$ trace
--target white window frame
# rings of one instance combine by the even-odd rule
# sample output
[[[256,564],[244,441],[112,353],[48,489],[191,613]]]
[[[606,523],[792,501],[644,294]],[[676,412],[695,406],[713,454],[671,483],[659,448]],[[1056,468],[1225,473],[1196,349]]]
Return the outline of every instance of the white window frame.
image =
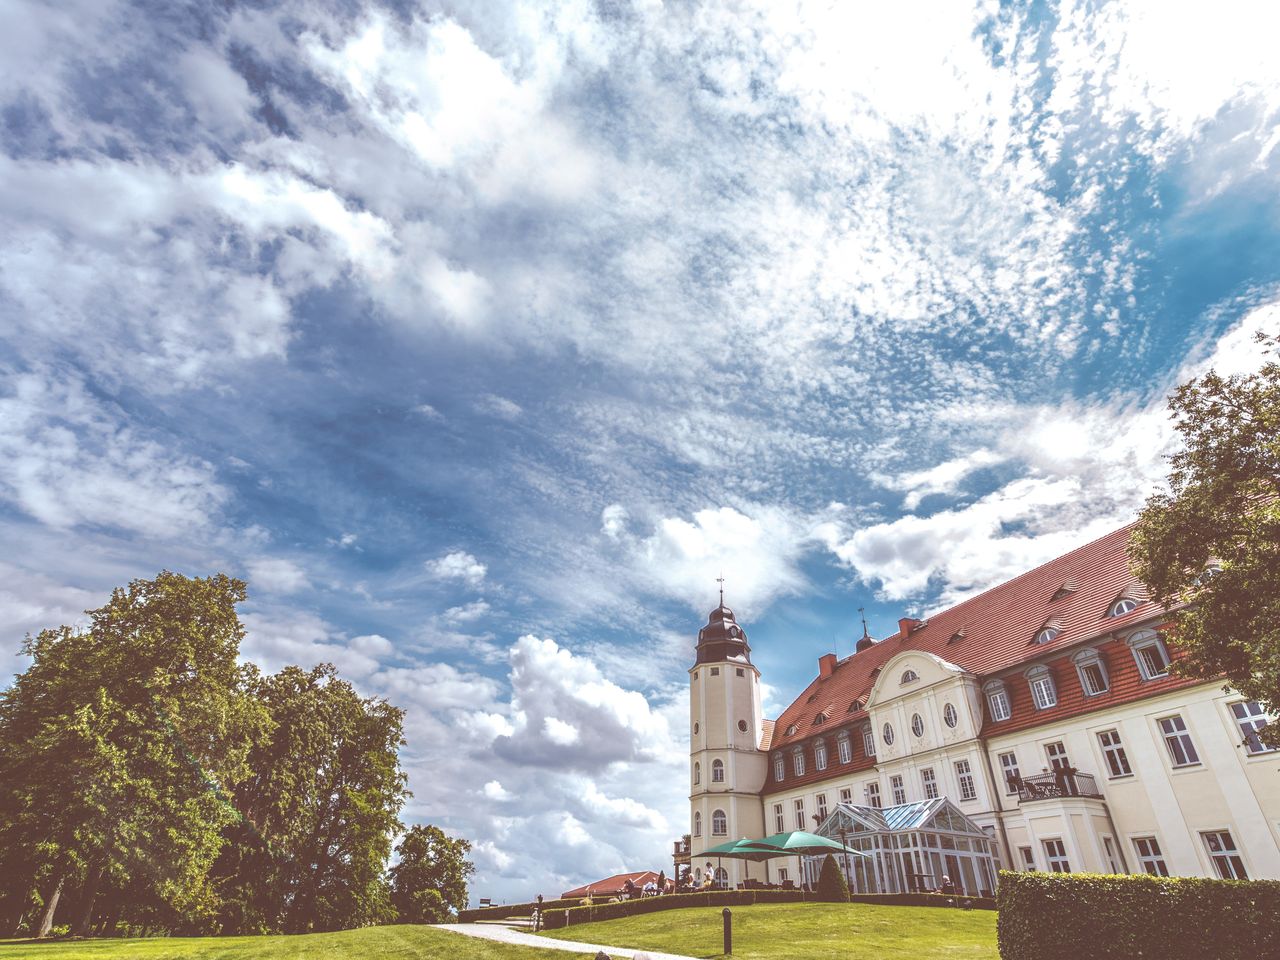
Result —
[[[1051,642],[1057,638],[1061,631],[1059,627],[1050,625],[1046,625],[1037,632],[1033,640],[1033,644],[1038,645],[1043,645]]]
[[[863,729],[863,738],[864,754],[869,758],[874,758],[876,755],[876,739],[872,729],[869,725]]]
[[[901,774],[895,774],[890,776],[890,787],[892,799],[895,806],[907,803],[904,779]]]
[[[1124,616],[1136,609],[1140,603],[1139,600],[1130,596],[1121,596],[1114,601],[1108,611],[1108,617],[1112,618],[1116,618]]]
[[[1158,718],[1157,722],[1169,756],[1171,764],[1175,769],[1188,768],[1201,765],[1201,760],[1186,723],[1181,714],[1173,714],[1165,717]]]
[[[1153,630],[1140,630],[1129,636],[1126,641],[1143,680],[1149,682],[1167,677],[1169,673],[1170,658],[1161,636]],[[1154,651],[1154,658],[1146,656]]]
[[[846,731],[837,738],[837,751],[839,763],[846,764],[852,762],[852,742],[850,737]]]
[[[1065,769],[1071,766],[1068,752],[1064,740],[1046,742],[1044,747],[1046,756],[1051,770]]]
[[[882,727],[882,737],[886,745],[890,746],[894,743],[895,735],[892,724],[886,721]]]
[[[776,833],[781,833],[785,831],[784,807],[781,803],[774,803],[773,810],[775,818]]]
[[[925,800],[935,799],[940,795],[935,772],[932,767],[925,767],[921,771],[923,793]]]
[[[702,817],[700,811],[695,811],[693,815],[693,836],[698,837],[702,837]]]
[[[695,761],[693,767],[693,784],[698,786],[701,782],[701,767],[700,762]]]
[[[776,782],[782,782],[785,778],[785,756],[780,752],[774,754],[774,778]]]
[[[1153,835],[1147,836],[1137,836],[1131,838],[1139,867],[1148,875],[1164,877],[1171,876],[1157,838]]]
[[[1072,658],[1082,690],[1086,697],[1094,697],[1110,692],[1110,681],[1106,661],[1096,648],[1088,648],[1077,653]]]
[[[1001,722],[1009,719],[1012,715],[1011,704],[1007,689],[1003,681],[991,681],[984,685],[984,692],[987,702],[989,714],[992,722]]]
[[[922,738],[925,731],[923,719],[919,713],[914,713],[911,722],[911,730],[914,736],[918,738]]]
[[[912,669],[908,668],[902,675],[900,681],[900,685],[905,685],[917,681],[919,678],[918,674]]]
[[[1211,863],[1220,879],[1248,880],[1249,876],[1241,852],[1236,846],[1229,829],[1210,831],[1202,831],[1200,835]]]
[[[805,775],[805,757],[802,749],[796,749],[792,755],[792,765],[794,776],[801,777]]]
[[[870,781],[865,785],[864,790],[868,801],[867,805],[876,809],[882,809],[882,800],[880,792],[880,785],[878,781]]]
[[[968,759],[961,759],[954,762],[956,773],[959,785],[961,801],[968,801],[977,799],[976,783],[972,773],[971,766]]]
[[[1241,737],[1241,743],[1248,755],[1253,756],[1274,752],[1277,748],[1266,745],[1257,734],[1268,725],[1269,719],[1262,705],[1255,701],[1240,700],[1229,704],[1232,721]]]
[[[1049,667],[1043,664],[1038,664],[1028,669],[1024,674],[1028,683],[1033,703],[1037,710],[1042,711],[1054,708],[1058,703],[1058,693],[1052,672]]]
[[[840,803],[852,803],[852,788],[840,788]]]
[[[808,830],[808,825],[805,816],[805,807],[803,798],[796,798],[793,804],[796,826],[796,830]]]
[[[1133,775],[1132,767],[1129,761],[1118,729],[1114,728],[1097,732],[1098,742],[1103,754],[1104,764],[1108,774],[1108,779],[1117,779],[1129,777]]]
[[[722,760],[718,759],[714,759],[711,766],[712,772],[712,783],[723,783],[725,778],[725,766]]]
[[[1068,873],[1072,872],[1064,841],[1060,838],[1046,838],[1042,842],[1048,868],[1050,872],[1059,873]]]
[[[1117,875],[1126,872],[1120,863],[1113,838],[1107,834],[1102,837],[1104,852],[1113,875]]]
[[[1010,795],[1018,794],[1018,788],[1013,781],[1015,777],[1020,779],[1020,769],[1016,752],[1011,750],[998,755],[1005,786],[1005,794]]]
[[[815,751],[815,766],[818,771],[826,770],[828,762],[827,748],[825,740],[820,738],[815,743],[814,749]]]
[[[728,836],[727,813],[721,809],[713,811],[711,820],[712,836]]]
[[[816,797],[817,815],[818,813],[819,823],[825,820],[828,815],[828,809],[826,793],[818,793]]]
[[[1037,869],[1035,860],[1034,849],[1031,845],[1018,846],[1019,853],[1022,863],[1025,872],[1033,872]]]

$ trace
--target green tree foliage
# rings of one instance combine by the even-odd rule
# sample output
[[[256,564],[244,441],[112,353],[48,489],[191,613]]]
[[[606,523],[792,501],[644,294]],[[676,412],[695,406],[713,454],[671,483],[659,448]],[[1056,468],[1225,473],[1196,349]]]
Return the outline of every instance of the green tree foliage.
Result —
[[[405,835],[396,849],[400,860],[391,869],[391,899],[399,921],[406,923],[446,923],[467,906],[467,881],[475,873],[474,865],[465,858],[472,847],[467,840],[448,837],[440,828],[430,825],[414,825]]]
[[[833,855],[829,854],[824,859],[819,877],[816,891],[819,900],[826,902],[845,902],[849,900],[849,891],[847,882]]]
[[[1188,675],[1206,678],[1225,675],[1236,690],[1275,713],[1280,711],[1280,526],[1280,364],[1269,358],[1255,374],[1223,377],[1213,371],[1176,389],[1168,404],[1183,446],[1172,458],[1167,490],[1148,499],[1130,545],[1134,569],[1161,603],[1173,608],[1173,637],[1188,655],[1176,668]],[[1280,337],[1257,336],[1264,354],[1275,355]],[[1263,735],[1280,746],[1280,725],[1273,724]]]
[[[87,933],[98,893],[105,885],[136,887],[137,896],[190,916],[206,916],[212,907],[206,874],[221,845],[221,829],[235,818],[225,790],[247,776],[247,748],[266,717],[242,687],[246,669],[237,660],[243,631],[233,606],[244,599],[244,583],[221,575],[200,580],[165,572],[151,581],[139,580],[113,592],[109,604],[91,612],[87,629],[47,629],[24,644],[32,664],[0,697],[0,825],[7,863],[18,864],[18,870],[2,870],[12,899],[22,899],[22,890],[42,889],[46,902],[74,893],[73,932]]]
[[[362,698],[325,663],[308,671],[289,666],[274,676],[255,678],[251,690],[271,719],[271,732],[254,744],[247,761],[252,774],[234,788],[236,804],[244,818],[230,830],[228,846],[215,871],[224,901],[221,918],[226,929],[249,932],[273,929],[288,932],[322,931],[386,922],[392,915],[384,870],[394,834],[400,829],[398,814],[406,798],[405,777],[398,764],[398,747],[403,744],[403,712],[381,700]]]

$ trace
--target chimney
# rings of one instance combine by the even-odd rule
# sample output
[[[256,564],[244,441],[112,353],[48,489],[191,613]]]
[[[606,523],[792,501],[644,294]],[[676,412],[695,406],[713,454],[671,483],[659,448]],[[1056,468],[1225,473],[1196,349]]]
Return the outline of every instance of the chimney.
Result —
[[[834,673],[837,660],[835,653],[828,653],[818,658],[819,674],[820,678],[824,678],[830,676]]]
[[[921,626],[922,621],[914,618],[901,618],[899,621],[899,634],[902,639],[906,639],[913,630]]]

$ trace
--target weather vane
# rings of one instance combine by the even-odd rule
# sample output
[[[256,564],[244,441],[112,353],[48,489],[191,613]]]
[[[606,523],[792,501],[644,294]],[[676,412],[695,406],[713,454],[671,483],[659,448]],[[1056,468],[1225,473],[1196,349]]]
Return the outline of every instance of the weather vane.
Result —
[[[864,607],[859,607],[858,610],[861,616],[862,624],[864,628],[864,636],[869,636],[869,633],[865,616]]]
[[[724,606],[724,586],[725,580],[722,571],[720,576],[715,581],[720,585],[719,589],[720,595],[720,606]]]

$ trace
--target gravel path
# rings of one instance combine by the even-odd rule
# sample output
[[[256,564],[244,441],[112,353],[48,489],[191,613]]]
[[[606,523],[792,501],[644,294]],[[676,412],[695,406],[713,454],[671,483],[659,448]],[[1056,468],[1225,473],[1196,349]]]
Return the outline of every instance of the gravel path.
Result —
[[[690,957],[620,947],[589,944],[543,937],[507,927],[487,924],[451,924],[435,925],[437,929],[453,932],[459,934],[526,946],[572,952],[593,954],[602,951],[612,958],[649,958],[653,960],[696,960]]]

